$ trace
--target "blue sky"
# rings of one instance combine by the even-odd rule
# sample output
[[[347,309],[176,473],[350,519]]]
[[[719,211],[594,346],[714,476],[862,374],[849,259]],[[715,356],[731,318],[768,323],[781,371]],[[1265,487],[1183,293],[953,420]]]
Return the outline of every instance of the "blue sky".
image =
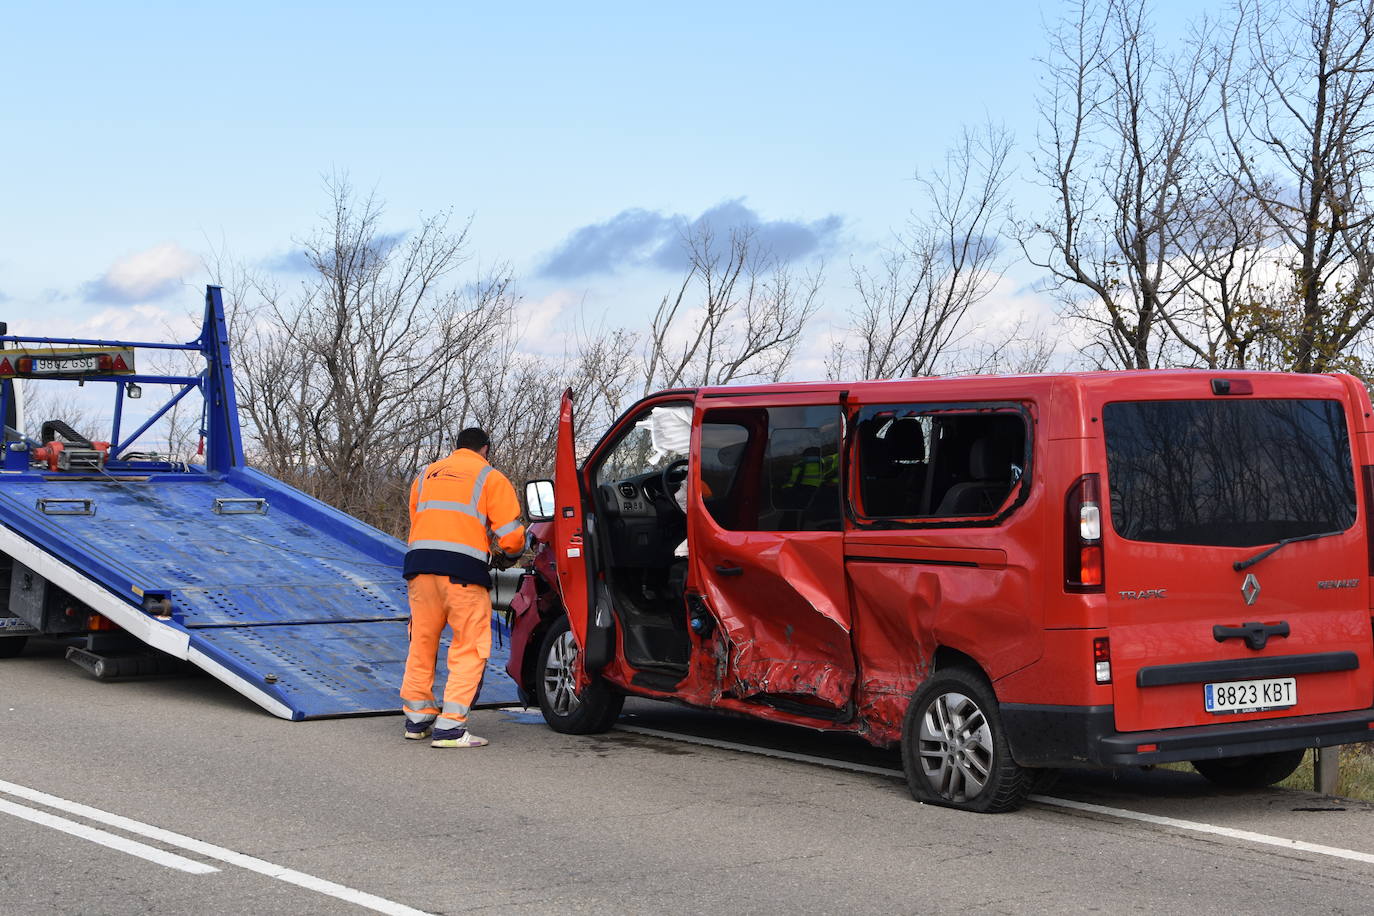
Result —
[[[670,257],[654,245],[669,226],[713,212],[754,218],[801,257],[827,258],[829,316],[844,310],[849,260],[871,257],[917,201],[913,173],[936,163],[962,126],[990,118],[1011,128],[1025,149],[1034,135],[1035,57],[1045,51],[1042,23],[1061,14],[1059,2],[806,3],[384,4],[16,3],[7,5],[0,45],[0,315],[21,331],[120,330],[198,308],[202,258],[212,247],[253,265],[279,265],[325,209],[322,174],[341,171],[388,201],[386,227],[402,232],[422,213],[446,208],[473,217],[471,252],[481,263],[510,262],[527,302],[605,310],[613,323],[645,314],[676,279]],[[1172,0],[1158,4],[1158,19],[1179,25],[1197,6]],[[641,244],[609,245],[611,237],[649,239]]]

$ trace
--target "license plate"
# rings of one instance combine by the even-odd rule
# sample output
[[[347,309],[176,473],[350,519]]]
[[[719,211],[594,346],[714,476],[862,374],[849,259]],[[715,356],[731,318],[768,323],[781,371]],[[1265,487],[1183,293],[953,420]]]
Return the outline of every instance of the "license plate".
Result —
[[[93,356],[84,356],[82,357],[58,358],[37,358],[33,360],[33,373],[58,373],[91,372],[96,371],[98,367],[97,358]]]
[[[1214,713],[1244,713],[1290,707],[1296,705],[1297,699],[1295,678],[1276,678],[1270,679],[1209,683],[1204,685],[1204,703],[1206,711]]]
[[[16,617],[0,616],[0,634],[10,635],[27,634],[33,634],[39,631],[27,623],[24,619]]]

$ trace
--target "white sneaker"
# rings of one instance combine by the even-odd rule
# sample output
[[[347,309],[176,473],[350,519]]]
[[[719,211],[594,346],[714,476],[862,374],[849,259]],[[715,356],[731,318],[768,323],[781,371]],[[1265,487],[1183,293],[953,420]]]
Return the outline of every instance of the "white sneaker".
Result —
[[[490,743],[487,739],[476,736],[470,731],[464,731],[461,736],[453,737],[446,736],[444,732],[457,731],[436,729],[433,734],[433,739],[430,747],[439,748],[472,748],[485,746]]]

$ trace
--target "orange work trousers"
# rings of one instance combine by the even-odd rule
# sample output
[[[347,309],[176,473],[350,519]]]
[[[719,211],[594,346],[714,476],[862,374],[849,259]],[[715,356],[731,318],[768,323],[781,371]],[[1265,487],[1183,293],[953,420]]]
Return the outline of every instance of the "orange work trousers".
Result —
[[[404,711],[412,722],[433,722],[436,728],[464,728],[490,654],[492,607],[488,590],[482,586],[452,583],[447,575],[419,574],[408,580],[408,593],[411,615],[409,627],[409,648],[401,691]],[[445,625],[450,627],[452,636],[447,658],[448,675],[441,709],[434,698],[433,686],[439,642]]]

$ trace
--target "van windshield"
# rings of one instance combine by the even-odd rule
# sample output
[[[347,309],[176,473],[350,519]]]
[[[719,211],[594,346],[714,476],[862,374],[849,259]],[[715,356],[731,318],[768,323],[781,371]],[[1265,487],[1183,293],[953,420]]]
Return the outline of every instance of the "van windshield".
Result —
[[[1356,505],[1349,441],[1342,404],[1335,400],[1198,400],[1117,402],[1105,406],[1103,413],[1108,462],[1111,520],[1117,535],[1137,541],[1224,546],[1255,546],[1291,537],[1345,530],[1355,523]]]

